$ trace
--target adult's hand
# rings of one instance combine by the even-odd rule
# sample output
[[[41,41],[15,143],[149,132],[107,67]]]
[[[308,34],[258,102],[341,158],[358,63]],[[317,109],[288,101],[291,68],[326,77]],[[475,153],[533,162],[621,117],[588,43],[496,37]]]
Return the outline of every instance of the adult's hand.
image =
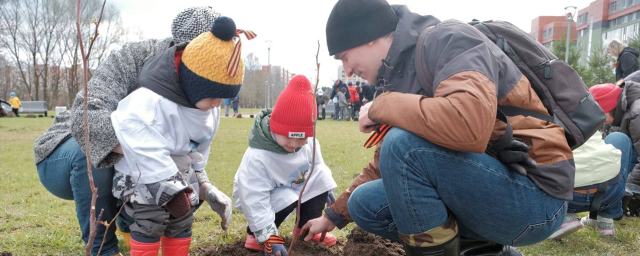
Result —
[[[310,241],[313,237],[316,234],[324,232],[328,232],[332,231],[336,227],[334,223],[329,219],[325,216],[323,214],[323,216],[313,219],[309,221],[303,226],[301,230],[301,234],[308,232],[307,236],[303,239],[306,241]]]
[[[509,143],[505,149],[498,154],[497,159],[509,168],[509,170],[521,175],[527,175],[526,168],[537,168],[537,163],[527,153],[531,148],[524,143],[514,139]]]
[[[359,123],[359,130],[364,133],[369,133],[373,131],[377,128],[377,123],[376,123],[369,119],[368,114],[369,109],[373,101],[366,104],[361,107],[358,121]]]

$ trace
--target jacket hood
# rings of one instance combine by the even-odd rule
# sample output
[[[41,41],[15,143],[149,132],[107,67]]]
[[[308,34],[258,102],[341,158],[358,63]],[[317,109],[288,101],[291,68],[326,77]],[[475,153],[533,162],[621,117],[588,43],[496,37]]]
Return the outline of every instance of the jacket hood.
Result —
[[[277,153],[283,154],[287,154],[292,153],[287,151],[278,144],[274,138],[271,132],[269,123],[272,111],[271,109],[264,109],[256,116],[255,120],[254,125],[250,134],[249,139],[249,146],[254,148],[261,149]],[[301,149],[298,148],[294,151],[296,152]]]
[[[413,58],[414,51],[420,34],[426,27],[438,25],[441,21],[433,16],[429,15],[422,15],[411,12],[407,6],[403,5],[392,5],[394,10],[399,19],[393,38],[393,42],[384,61],[387,64],[383,64],[380,69],[377,78],[382,79],[385,73],[397,68],[398,68],[405,63],[404,58]],[[404,88],[399,92],[408,92],[417,91],[408,88]],[[393,85],[396,86],[403,86],[401,85]]]
[[[633,54],[637,59],[640,55],[640,51],[637,50],[633,48],[629,47],[625,47],[621,53],[620,52],[619,59],[623,54],[628,53]]]
[[[624,79],[624,85],[622,95],[625,95],[622,98],[622,102],[621,106],[623,111],[627,111],[632,102],[633,102],[640,98],[640,71],[636,71],[628,76]]]
[[[191,108],[197,108],[192,104],[190,103],[179,80],[178,74],[175,65],[175,52],[184,49],[188,43],[183,43],[171,47],[161,53],[151,57],[146,61],[142,69],[138,78],[140,87],[145,87],[162,96],[180,105]]]

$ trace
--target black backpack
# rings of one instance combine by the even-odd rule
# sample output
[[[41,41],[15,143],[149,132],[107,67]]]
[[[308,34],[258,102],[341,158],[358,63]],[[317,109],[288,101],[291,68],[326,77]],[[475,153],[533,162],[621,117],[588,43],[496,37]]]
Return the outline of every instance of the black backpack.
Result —
[[[512,60],[529,81],[550,115],[546,115],[530,110],[513,107],[499,106],[497,118],[508,124],[504,136],[497,142],[486,150],[489,154],[494,154],[501,151],[512,138],[512,130],[506,116],[514,116],[518,115],[531,116],[561,125],[565,131],[565,136],[570,147],[574,149],[581,145],[601,127],[606,118],[603,111],[599,106],[578,74],[570,65],[560,60],[544,46],[529,35],[510,23],[503,21],[490,21],[482,22],[475,20],[469,23],[485,35],[492,41]],[[416,49],[416,68],[418,80],[423,86],[428,84],[422,55],[424,39],[433,27],[428,27],[420,34]]]

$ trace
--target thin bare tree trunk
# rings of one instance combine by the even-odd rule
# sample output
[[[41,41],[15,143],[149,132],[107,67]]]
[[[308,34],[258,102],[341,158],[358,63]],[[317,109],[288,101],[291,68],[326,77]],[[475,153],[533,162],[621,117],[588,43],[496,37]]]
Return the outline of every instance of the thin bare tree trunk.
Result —
[[[83,75],[84,97],[84,109],[83,114],[84,124],[85,150],[87,162],[87,171],[89,178],[90,187],[92,192],[92,196],[90,214],[90,232],[88,241],[86,247],[86,255],[90,256],[93,243],[95,239],[97,228],[97,220],[95,216],[96,211],[95,206],[97,199],[98,188],[94,184],[91,160],[91,146],[89,137],[88,120],[88,63],[92,47],[98,34],[98,29],[102,16],[106,2],[106,0],[104,0],[98,21],[93,20],[96,26],[94,35],[90,39],[88,50],[85,52],[82,35],[80,24],[81,14],[81,0],[77,0],[77,5],[76,28],[77,29],[78,41],[83,62]],[[102,215],[102,209],[100,215]]]
[[[314,132],[312,148],[312,155],[311,168],[308,177],[305,181],[301,190],[299,196],[297,203],[296,214],[296,222],[293,229],[293,237],[289,249],[288,248],[289,255],[292,255],[294,245],[298,238],[298,233],[300,220],[300,216],[301,200],[306,187],[308,182],[311,178],[313,174],[315,167],[316,154],[317,120],[317,108],[316,97],[319,81],[319,76],[320,64],[318,60],[320,45],[319,40],[317,49],[316,58],[317,71],[315,87],[311,92],[313,97],[313,104],[311,113],[312,113],[311,119],[313,124],[313,128]],[[323,232],[321,236],[321,241],[325,239],[326,232]]]

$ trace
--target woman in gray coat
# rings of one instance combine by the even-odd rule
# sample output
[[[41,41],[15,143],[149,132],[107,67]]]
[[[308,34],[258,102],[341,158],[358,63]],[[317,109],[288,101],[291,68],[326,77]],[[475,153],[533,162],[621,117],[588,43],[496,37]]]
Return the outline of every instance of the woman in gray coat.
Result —
[[[208,31],[212,22],[220,15],[210,7],[193,7],[185,10],[175,17],[172,24],[172,37],[161,40],[153,39],[126,44],[112,54],[98,67],[88,85],[88,122],[90,134],[91,154],[91,161],[95,186],[98,188],[98,198],[96,204],[96,213],[104,210],[101,221],[110,221],[117,214],[117,201],[111,194],[115,163],[124,156],[112,126],[110,115],[117,107],[119,101],[138,88],[138,76],[146,60],[151,56],[160,53],[172,45],[190,41],[201,33]],[[89,235],[91,196],[87,172],[87,163],[84,151],[85,146],[83,112],[84,97],[82,91],[76,95],[72,109],[56,116],[53,125],[37,139],[34,145],[34,156],[40,180],[47,190],[58,197],[69,200],[75,200],[76,212],[82,233],[82,238],[87,244]],[[96,255],[104,239],[104,245],[100,255],[120,255],[114,225],[105,233],[104,225],[98,225],[95,240],[92,245],[92,254]],[[198,178],[200,183],[208,183],[207,175]],[[207,200],[214,209],[215,200]],[[216,212],[220,211],[217,204]]]

